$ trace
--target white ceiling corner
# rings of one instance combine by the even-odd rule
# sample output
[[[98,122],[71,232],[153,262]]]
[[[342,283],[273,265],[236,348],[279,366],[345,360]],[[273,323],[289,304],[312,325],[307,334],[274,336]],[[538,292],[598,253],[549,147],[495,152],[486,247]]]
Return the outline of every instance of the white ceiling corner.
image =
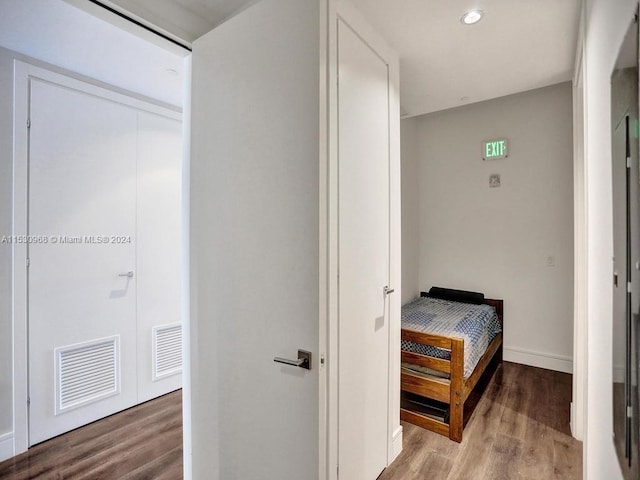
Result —
[[[109,0],[103,2],[112,4],[131,13],[172,34],[181,39],[190,43],[203,35],[255,2],[255,0]]]
[[[401,2],[390,0],[351,0],[400,55],[401,105],[407,117],[433,112],[568,81],[572,78],[579,23],[581,0],[548,0],[524,1],[502,0],[405,0]],[[484,18],[475,25],[465,26],[460,21],[462,14],[473,9],[484,10]]]
[[[401,105],[404,117],[420,115],[568,81],[572,78],[581,4],[581,0],[402,0],[351,0],[375,28],[384,36],[400,56]],[[188,42],[193,41],[258,0],[105,0]],[[486,15],[476,25],[466,26],[460,22],[461,16],[470,9],[482,9]]]

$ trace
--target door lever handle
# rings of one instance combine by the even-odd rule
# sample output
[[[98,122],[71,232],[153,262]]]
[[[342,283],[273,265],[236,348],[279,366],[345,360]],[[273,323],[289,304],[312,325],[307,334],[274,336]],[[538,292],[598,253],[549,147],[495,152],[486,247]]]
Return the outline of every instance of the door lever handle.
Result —
[[[388,295],[394,292],[396,290],[392,288],[389,288],[389,286],[385,286],[383,289],[383,291],[384,295]]]
[[[133,271],[129,271],[125,273],[121,273],[117,275],[120,277],[122,277],[133,278],[134,274],[134,272]]]
[[[311,362],[312,356],[311,352],[302,350],[298,350],[298,360],[292,360],[279,357],[274,357],[274,362],[281,363],[298,367],[303,368],[309,370],[311,369]]]

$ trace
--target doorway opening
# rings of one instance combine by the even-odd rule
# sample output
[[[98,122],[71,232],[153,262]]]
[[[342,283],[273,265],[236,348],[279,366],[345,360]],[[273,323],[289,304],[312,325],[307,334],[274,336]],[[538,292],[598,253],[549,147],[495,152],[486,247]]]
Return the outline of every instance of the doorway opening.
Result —
[[[0,140],[8,165],[2,165],[16,188],[7,190],[13,210],[2,211],[9,240],[1,252],[11,286],[6,292],[9,324],[6,349],[14,359],[2,360],[0,376],[12,380],[0,396],[0,403],[10,405],[0,416],[0,458],[7,458],[57,434],[181,387],[180,374],[183,361],[183,320],[187,306],[183,280],[187,272],[185,249],[185,204],[182,108],[189,68],[187,53],[161,45],[63,2],[50,2],[40,11],[30,10],[28,5],[14,4],[11,10],[15,25],[3,29],[0,60],[8,76],[11,95],[6,114],[14,119],[15,147]],[[40,427],[43,416],[66,425],[50,429]],[[43,406],[44,415],[36,416],[37,405]],[[106,331],[118,323],[119,331]],[[93,416],[82,413],[95,408]],[[50,343],[39,352],[41,342]]]

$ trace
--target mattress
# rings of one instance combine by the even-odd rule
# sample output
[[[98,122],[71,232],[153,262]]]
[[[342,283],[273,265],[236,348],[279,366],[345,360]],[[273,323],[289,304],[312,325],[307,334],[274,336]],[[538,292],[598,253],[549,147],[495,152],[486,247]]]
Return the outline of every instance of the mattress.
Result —
[[[426,297],[421,297],[409,303],[402,307],[401,325],[403,329],[408,329],[420,332],[464,339],[464,379],[470,376],[491,342],[502,330],[495,308],[485,304],[478,305],[462,303]],[[401,344],[402,350],[443,359],[450,360],[451,351],[436,347],[403,340]],[[403,367],[421,371],[422,367],[403,363]]]

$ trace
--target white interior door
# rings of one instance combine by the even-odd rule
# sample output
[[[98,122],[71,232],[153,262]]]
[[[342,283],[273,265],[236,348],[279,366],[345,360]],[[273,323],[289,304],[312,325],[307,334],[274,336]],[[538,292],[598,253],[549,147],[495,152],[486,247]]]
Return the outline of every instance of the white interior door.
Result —
[[[319,269],[318,250],[318,215],[319,47],[319,1],[262,0],[197,40],[193,45],[190,184],[191,390],[191,454],[194,478],[234,480],[312,480],[318,478],[319,422],[319,373],[323,367],[318,350]],[[312,352],[311,370],[274,362],[274,356],[296,361],[299,349]]]
[[[30,87],[29,202],[28,234],[32,237],[28,248],[29,334],[29,441],[31,445],[130,406],[136,403],[136,281],[125,274],[135,271],[136,172],[136,111],[106,99],[33,78]]]
[[[344,21],[338,21],[338,28],[339,218],[339,433],[339,477],[351,480],[373,480],[387,466],[389,376],[389,325],[387,299],[383,289],[389,282],[389,87],[387,64]]]

